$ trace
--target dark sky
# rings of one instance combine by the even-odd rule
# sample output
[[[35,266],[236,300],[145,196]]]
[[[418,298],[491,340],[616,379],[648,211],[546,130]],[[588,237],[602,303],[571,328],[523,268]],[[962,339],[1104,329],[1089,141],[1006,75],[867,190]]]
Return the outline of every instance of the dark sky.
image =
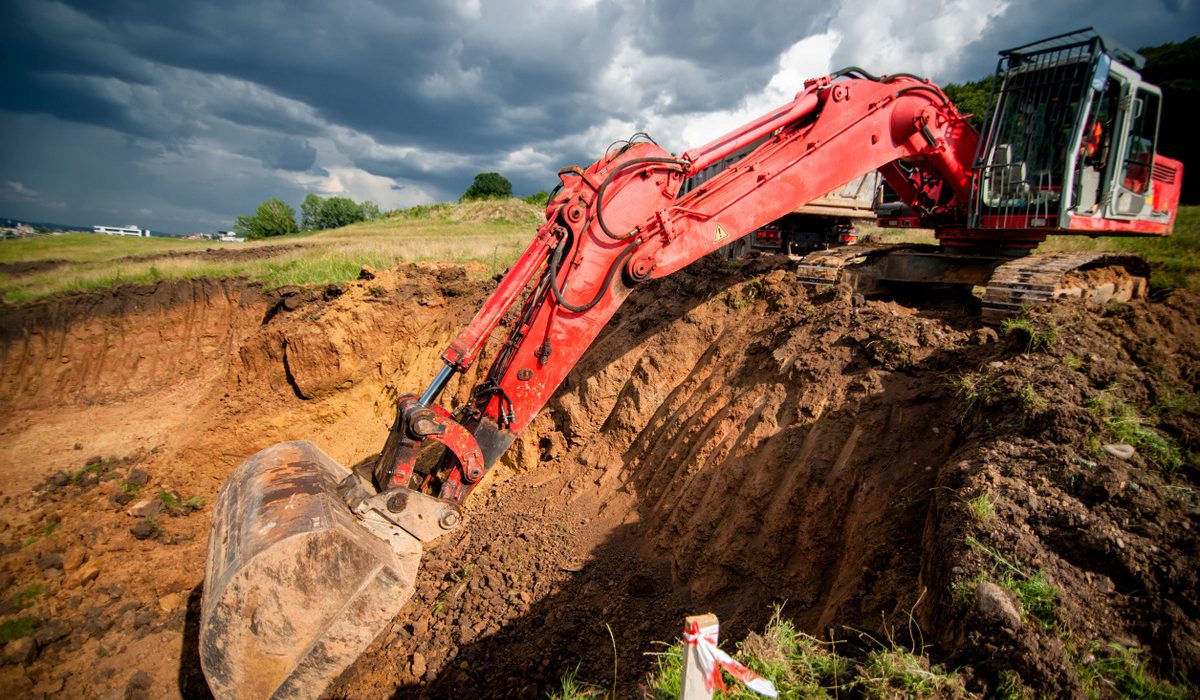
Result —
[[[758,2],[719,0],[450,0],[439,2],[228,0],[192,2],[0,0],[0,216],[78,224],[130,224],[178,233],[226,228],[269,196],[297,205],[307,192],[373,200],[386,209],[457,198],[478,171],[496,170],[512,180],[518,195],[551,188],[560,166],[593,161],[611,141],[644,129],[671,151],[697,145],[789,99],[805,79],[851,63],[875,72],[917,72],[942,82],[980,78],[993,70],[997,50],[1090,24],[1131,47],[1178,41],[1200,32],[1200,0],[841,0],[769,0]]]

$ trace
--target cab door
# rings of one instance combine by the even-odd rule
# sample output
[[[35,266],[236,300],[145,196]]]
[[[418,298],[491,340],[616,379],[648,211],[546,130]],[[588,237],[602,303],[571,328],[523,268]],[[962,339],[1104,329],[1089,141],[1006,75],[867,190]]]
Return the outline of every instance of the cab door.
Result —
[[[1115,218],[1139,218],[1149,213],[1153,197],[1151,176],[1159,121],[1161,94],[1157,88],[1144,84],[1134,84],[1122,104],[1125,109],[1126,123],[1111,185],[1111,216]]]

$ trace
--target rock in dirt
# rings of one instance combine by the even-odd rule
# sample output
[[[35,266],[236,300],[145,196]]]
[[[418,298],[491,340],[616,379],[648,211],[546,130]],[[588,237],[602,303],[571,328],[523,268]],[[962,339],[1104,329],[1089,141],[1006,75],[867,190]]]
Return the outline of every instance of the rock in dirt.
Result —
[[[37,564],[39,568],[43,570],[56,569],[61,570],[64,568],[63,557],[57,553],[44,553],[37,557]]]
[[[109,500],[114,504],[123,506],[128,504],[133,499],[133,495],[124,489],[118,489],[112,493]]]
[[[180,606],[182,599],[180,595],[176,593],[171,593],[164,596],[159,599],[159,607],[163,613],[168,614],[174,611]]]
[[[418,652],[413,654],[411,668],[411,673],[414,677],[419,678],[425,675],[427,668],[427,663],[423,654]]]
[[[130,515],[136,517],[151,518],[156,516],[162,512],[164,504],[161,499],[155,498],[150,499],[143,499],[136,504],[128,511]]]
[[[64,570],[72,571],[77,569],[83,564],[86,559],[86,550],[80,546],[70,546],[63,554],[62,560]]]
[[[999,623],[1012,629],[1020,629],[1022,622],[1021,615],[1010,595],[1007,591],[996,584],[991,582],[983,582],[976,588],[976,606],[983,617],[991,621]]]
[[[12,664],[23,665],[32,662],[36,655],[37,649],[35,641],[31,638],[26,637],[14,640],[6,644],[3,649],[2,659],[4,664]]]
[[[1136,453],[1135,448],[1125,443],[1112,443],[1110,444],[1105,444],[1101,447],[1106,453],[1123,461],[1129,461]]]
[[[44,647],[54,643],[70,635],[71,627],[59,620],[51,620],[40,625],[37,630],[35,636],[36,641],[40,646]]]
[[[100,476],[97,472],[93,471],[86,472],[80,479],[79,482],[80,490],[87,491],[99,484]]]
[[[125,700],[139,700],[150,698],[150,690],[152,683],[151,677],[144,671],[139,670],[133,674],[127,682],[124,694]]]
[[[100,570],[93,564],[89,563],[82,566],[78,570],[73,578],[74,582],[78,585],[83,585],[97,578]]]
[[[135,468],[130,471],[125,480],[126,483],[137,486],[143,486],[149,482],[150,476],[148,472],[140,468]]]
[[[143,628],[153,623],[157,619],[157,615],[153,610],[145,609],[136,614],[133,620],[133,624],[135,628]]]
[[[991,343],[998,342],[999,337],[996,331],[989,327],[983,327],[975,331],[972,336],[972,340],[979,345],[985,345]]]
[[[142,540],[153,538],[159,531],[158,526],[147,517],[142,517],[130,530],[131,534],[137,539]]]

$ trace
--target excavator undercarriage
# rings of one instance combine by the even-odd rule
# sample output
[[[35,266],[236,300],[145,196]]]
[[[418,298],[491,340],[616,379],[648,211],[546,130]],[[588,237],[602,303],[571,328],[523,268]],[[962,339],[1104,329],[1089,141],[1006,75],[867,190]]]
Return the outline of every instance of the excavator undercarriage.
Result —
[[[1034,254],[1015,257],[1000,255],[967,254],[930,245],[906,244],[864,244],[814,252],[799,259],[797,274],[801,281],[814,287],[847,286],[854,293],[870,295],[891,291],[896,284],[939,285],[963,286],[981,289],[981,317],[985,323],[997,323],[1020,314],[1023,310],[1039,303],[1061,298],[1077,298],[1100,304],[1144,298],[1148,291],[1149,265],[1137,255],[1108,252],[1072,252]]]
[[[1146,265],[1137,258],[1107,253],[1028,255],[1049,234],[1168,235],[1174,222],[1183,165],[1154,152],[1160,93],[1137,76],[1138,57],[1090,31],[1072,33],[1002,53],[988,126],[979,134],[936,85],[907,73],[878,77],[854,67],[806,83],[794,100],[699,148],[674,155],[643,135],[615,144],[593,165],[560,170],[561,184],[547,202],[545,222],[473,319],[442,353],[445,366],[422,394],[400,397],[394,423],[378,459],[351,472],[307,442],[283,443],[263,450],[232,471],[213,511],[201,615],[200,654],[210,688],[220,698],[315,698],[343,671],[411,597],[423,546],[440,537],[452,537],[462,518],[461,504],[548,400],[640,281],[666,276],[868,172],[879,172],[910,209],[914,225],[934,229],[939,246],[844,247],[807,256],[800,274],[815,284],[849,283],[861,290],[895,282],[985,285],[984,315],[992,318],[1052,296],[1091,295],[1128,299],[1145,293]],[[489,337],[502,324],[507,335],[469,400],[452,413],[436,403],[447,384],[477,361]],[[741,152],[736,162],[696,187],[684,187],[688,177]]]

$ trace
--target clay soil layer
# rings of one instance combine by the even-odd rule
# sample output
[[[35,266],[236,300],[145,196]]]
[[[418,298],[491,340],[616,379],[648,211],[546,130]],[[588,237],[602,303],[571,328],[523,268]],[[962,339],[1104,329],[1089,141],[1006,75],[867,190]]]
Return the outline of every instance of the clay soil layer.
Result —
[[[1006,333],[981,325],[973,297],[944,294],[864,300],[838,290],[816,292],[800,286],[785,258],[759,258],[741,266],[710,260],[635,291],[546,408],[470,498],[465,526],[427,551],[413,600],[327,693],[332,697],[543,697],[569,671],[596,684],[612,684],[615,641],[618,696],[640,698],[653,651],[678,636],[685,614],[717,612],[727,647],[764,624],[777,603],[800,629],[826,640],[862,630],[924,653],[963,674],[971,693],[992,693],[1003,678],[1050,697],[1116,692],[1089,680],[1088,666],[1115,649],[1133,652],[1157,677],[1200,681],[1200,503],[1198,499],[1200,299],[1182,291],[1103,308],[1066,303],[1039,308]],[[0,686],[8,697],[206,697],[195,648],[210,504],[225,477],[245,457],[274,442],[308,438],[348,467],[374,457],[384,440],[398,394],[422,390],[440,366],[439,354],[495,285],[470,282],[461,267],[402,266],[338,287],[272,291],[239,281],[176,281],[0,308],[0,621],[10,638],[0,659]],[[464,401],[486,368],[486,357],[446,392],[450,405]],[[1038,607],[1012,592],[1033,579],[1055,592]]]

